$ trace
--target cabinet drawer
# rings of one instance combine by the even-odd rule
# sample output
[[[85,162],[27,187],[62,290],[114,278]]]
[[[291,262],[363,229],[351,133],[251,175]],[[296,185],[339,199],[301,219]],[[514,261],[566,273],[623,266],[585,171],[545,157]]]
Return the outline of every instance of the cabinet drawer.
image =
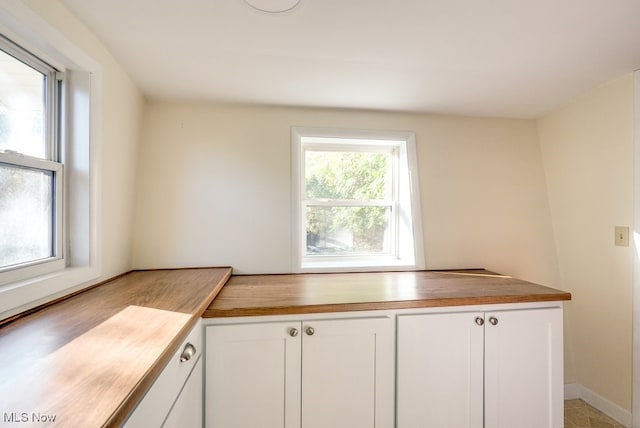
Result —
[[[145,396],[131,415],[124,426],[128,428],[159,426],[163,424],[168,413],[172,407],[188,377],[200,358],[202,349],[202,331],[200,322],[198,322],[174,354]],[[181,361],[187,348],[193,352],[186,361]]]

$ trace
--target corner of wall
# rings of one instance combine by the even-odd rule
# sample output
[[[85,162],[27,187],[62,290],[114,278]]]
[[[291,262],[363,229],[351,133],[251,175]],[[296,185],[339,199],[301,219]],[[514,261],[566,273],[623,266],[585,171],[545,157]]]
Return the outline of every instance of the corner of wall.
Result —
[[[640,298],[640,70],[634,71],[634,208],[633,237],[632,244],[634,249],[633,266],[633,347],[632,370],[633,375],[632,390],[632,415],[640,415]],[[633,418],[633,428],[640,428],[640,416]]]

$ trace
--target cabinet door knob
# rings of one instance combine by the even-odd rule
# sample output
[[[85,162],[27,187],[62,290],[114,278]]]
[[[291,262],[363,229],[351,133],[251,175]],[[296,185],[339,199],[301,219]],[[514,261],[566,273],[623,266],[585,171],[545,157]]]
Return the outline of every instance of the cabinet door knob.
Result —
[[[299,333],[297,329],[295,328],[291,328],[289,331],[289,335],[292,337],[296,337],[298,334]]]
[[[186,362],[190,360],[195,354],[196,353],[196,349],[194,345],[190,343],[187,343],[184,348],[180,356],[180,362]]]
[[[496,325],[498,324],[498,320],[497,318],[492,316],[492,317],[489,318],[489,320],[490,324],[495,326]]]
[[[314,335],[315,331],[313,327],[309,326],[305,329],[306,334],[310,336]]]
[[[475,319],[475,323],[479,326],[483,326],[485,321],[484,320],[482,317],[476,317]]]

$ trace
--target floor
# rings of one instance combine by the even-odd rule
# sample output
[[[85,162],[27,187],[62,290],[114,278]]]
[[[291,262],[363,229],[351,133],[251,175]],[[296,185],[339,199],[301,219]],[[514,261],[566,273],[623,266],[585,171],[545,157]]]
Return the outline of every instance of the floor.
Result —
[[[581,428],[585,427],[602,428],[623,428],[625,426],[599,411],[582,400],[578,399],[573,400],[565,400],[565,428]]]

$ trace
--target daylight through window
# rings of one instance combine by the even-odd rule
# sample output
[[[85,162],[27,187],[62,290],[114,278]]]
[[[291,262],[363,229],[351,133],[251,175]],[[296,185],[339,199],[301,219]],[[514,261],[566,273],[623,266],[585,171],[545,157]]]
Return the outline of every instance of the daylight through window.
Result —
[[[59,261],[62,257],[62,199],[63,167],[60,161],[58,108],[60,87],[55,69],[5,39],[0,40],[0,134],[0,272],[42,263]],[[51,269],[60,267],[56,263]]]
[[[412,205],[410,172],[408,151],[414,152],[414,147],[407,147],[413,143],[413,133],[385,133],[381,135],[350,131],[309,130],[294,127],[292,140],[294,159],[294,200],[296,217],[295,244],[297,249],[296,264],[297,269],[357,267],[417,266],[415,233],[419,228],[413,218],[417,208]]]
[[[306,229],[306,256],[319,255],[390,255],[395,253],[395,226],[394,215],[396,211],[394,204],[394,167],[396,152],[393,148],[376,148],[345,143],[330,150],[322,143],[315,145],[308,143],[304,145],[304,209]]]

